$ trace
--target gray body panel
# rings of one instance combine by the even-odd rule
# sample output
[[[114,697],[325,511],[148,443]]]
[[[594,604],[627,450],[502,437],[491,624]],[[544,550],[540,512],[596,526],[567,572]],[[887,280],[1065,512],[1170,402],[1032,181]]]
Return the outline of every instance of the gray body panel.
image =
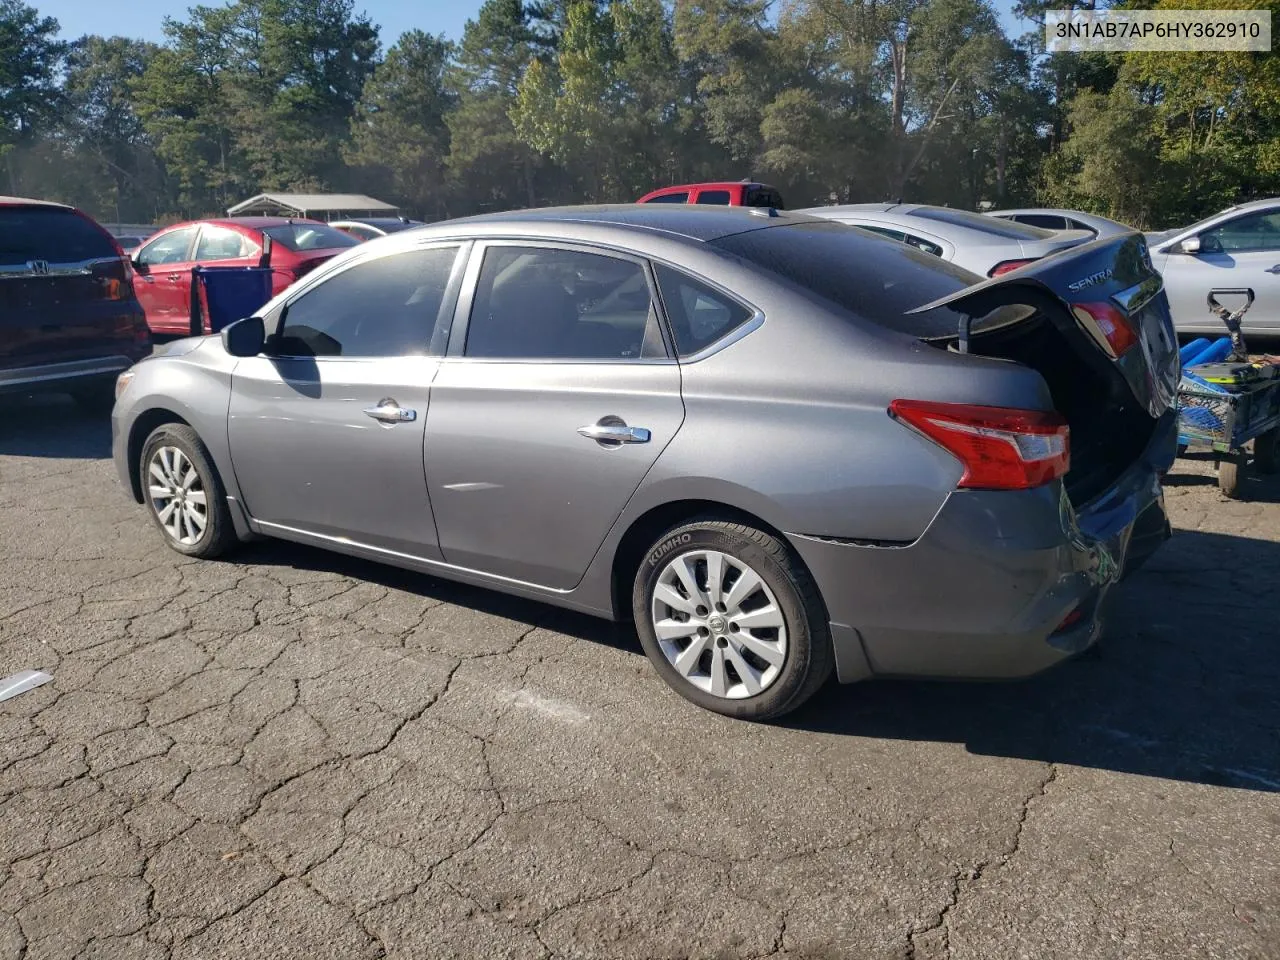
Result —
[[[978,676],[1029,673],[1070,655],[1082,642],[1047,643],[1061,609],[1103,591],[1110,580],[1078,572],[1098,565],[1107,531],[1083,534],[1058,484],[1024,494],[955,493],[962,467],[951,455],[886,415],[897,396],[1048,410],[1053,404],[1040,374],[1017,363],[949,352],[869,323],[704,242],[720,236],[783,225],[794,215],[632,206],[539,211],[442,223],[369,242],[338,256],[262,309],[269,328],[286,304],[354,260],[445,240],[567,240],[658,262],[713,281],[759,311],[755,320],[702,353],[676,360],[552,362],[490,361],[458,357],[476,271],[473,265],[429,357],[343,362],[347,374],[330,376],[333,360],[304,361],[236,360],[212,337],[173,345],[168,355],[140,363],[113,413],[116,463],[126,485],[137,471],[131,456],[162,410],[191,424],[204,440],[233,502],[241,534],[266,533],[610,617],[628,615],[630,586],[615,587],[614,563],[628,532],[656,511],[730,509],[786,536],[809,566],[828,608],[841,680],[856,680],[875,672]],[[649,442],[608,448],[576,432],[610,414],[652,432]],[[1127,509],[1107,513],[1131,521],[1158,496],[1154,468],[1144,464],[1134,474],[1150,482],[1127,493]],[[386,397],[416,410],[415,421],[383,426],[361,412]]]
[[[1280,198],[1238,205],[1186,228],[1148,235],[1153,263],[1162,273],[1176,328],[1180,333],[1226,336],[1226,330],[1216,316],[1209,312],[1205,297],[1214,288],[1249,288],[1255,291],[1256,300],[1241,322],[1244,334],[1280,336],[1280,234],[1276,235],[1266,249],[1187,253],[1180,249],[1182,242],[1241,218],[1262,212],[1280,212]],[[1225,304],[1232,307],[1242,304],[1239,298],[1222,298]]]

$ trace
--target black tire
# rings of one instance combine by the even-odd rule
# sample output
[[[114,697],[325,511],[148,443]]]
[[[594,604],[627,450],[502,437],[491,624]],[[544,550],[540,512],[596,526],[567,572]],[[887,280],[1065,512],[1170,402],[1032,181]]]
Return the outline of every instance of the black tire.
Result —
[[[150,434],[143,446],[139,464],[139,475],[146,505],[152,520],[160,530],[165,541],[171,548],[184,555],[207,559],[218,556],[238,542],[223,485],[206,447],[192,428],[184,424],[171,423],[160,426]],[[162,523],[157,508],[157,501],[149,495],[149,466],[157,450],[163,447],[172,447],[180,451],[195,469],[206,500],[206,525],[200,536],[191,543],[180,542]]]
[[[1255,466],[1260,473],[1267,474],[1275,474],[1280,468],[1280,427],[1275,427],[1256,437],[1254,441],[1254,449],[1253,453]]]
[[[1248,456],[1244,449],[1222,455],[1218,465],[1217,478],[1220,491],[1225,496],[1231,499],[1238,499],[1240,491],[1240,485],[1244,475]]]
[[[640,642],[658,673],[675,691],[698,706],[733,718],[757,721],[775,719],[801,706],[828,680],[834,670],[834,653],[824,606],[811,576],[789,546],[774,536],[745,525],[709,517],[694,520],[666,531],[645,553],[635,577],[631,604]],[[751,568],[774,595],[787,631],[786,653],[775,679],[759,693],[739,699],[728,699],[697,687],[670,663],[658,639],[651,610],[655,591],[664,570],[675,559],[700,550],[715,550]]]

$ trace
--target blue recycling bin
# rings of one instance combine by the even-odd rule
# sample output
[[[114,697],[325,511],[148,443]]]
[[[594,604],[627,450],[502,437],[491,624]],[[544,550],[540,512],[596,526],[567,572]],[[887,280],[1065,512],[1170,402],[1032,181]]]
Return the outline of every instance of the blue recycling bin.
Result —
[[[192,269],[192,334],[200,334],[207,326],[208,332],[217,333],[231,323],[252,316],[272,298],[272,280],[273,270],[269,267],[198,267]]]

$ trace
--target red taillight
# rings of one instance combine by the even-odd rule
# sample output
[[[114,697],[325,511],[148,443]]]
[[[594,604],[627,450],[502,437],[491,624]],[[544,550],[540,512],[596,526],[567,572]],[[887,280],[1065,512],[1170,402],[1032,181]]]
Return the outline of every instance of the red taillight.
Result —
[[[1069,428],[1065,418],[1053,412],[953,403],[897,399],[890,404],[889,411],[892,416],[915,429],[959,459],[965,468],[957,486],[964,488],[1011,490],[1032,488],[1064,476],[1069,468]]]
[[[1100,343],[1114,358],[1122,355],[1137,343],[1137,335],[1128,318],[1114,305],[1106,302],[1074,304],[1073,311],[1096,338],[1099,333],[1105,342]]]
[[[1035,261],[1035,257],[1030,259],[1023,259],[1009,260],[998,263],[989,271],[988,276],[994,278],[1011,272]]]

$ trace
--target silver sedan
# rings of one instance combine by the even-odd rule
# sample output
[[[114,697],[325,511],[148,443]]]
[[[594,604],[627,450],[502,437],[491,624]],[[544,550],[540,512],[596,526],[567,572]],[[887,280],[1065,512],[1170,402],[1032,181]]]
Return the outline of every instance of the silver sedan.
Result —
[[[859,227],[903,242],[982,276],[999,276],[1055,252],[1094,239],[1087,231],[1053,231],[1006,221],[964,210],[916,204],[869,203],[810,208],[799,212]]]
[[[1229,288],[1253,289],[1256,299],[1241,323],[1246,334],[1280,336],[1280,197],[1234,206],[1189,227],[1148,235],[1153,263],[1162,272],[1176,328],[1181,333],[1224,335],[1222,323],[1207,310],[1206,297],[1211,290]],[[1225,305],[1240,306],[1241,300],[1223,297]]]
[[[903,244],[816,218],[759,209],[631,205],[508,213],[404,231],[345,251],[220,336],[180,341],[121,375],[112,422],[118,476],[175,551],[210,558],[258,535],[292,540],[632,622],[659,675],[690,701],[737,718],[774,718],[802,704],[833,672],[845,683],[877,675],[1012,677],[1039,671],[1087,647],[1098,634],[1103,601],[1122,572],[1152,552],[1168,530],[1156,478],[1174,457],[1176,357],[1165,301],[1139,235],[1099,242],[989,282]]]

